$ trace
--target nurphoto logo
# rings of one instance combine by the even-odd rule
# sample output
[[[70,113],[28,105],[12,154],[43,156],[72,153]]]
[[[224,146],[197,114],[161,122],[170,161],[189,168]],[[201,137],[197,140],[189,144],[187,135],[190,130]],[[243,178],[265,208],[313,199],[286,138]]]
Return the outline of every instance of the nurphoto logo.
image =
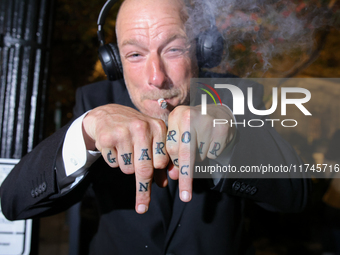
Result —
[[[213,86],[200,82],[196,82],[202,86],[198,88],[207,94],[201,94],[201,115],[207,115],[207,95],[209,95],[216,106],[217,104],[215,96],[218,98],[220,105],[229,103],[227,102],[222,102],[221,98],[216,89],[226,89],[232,94],[232,111],[234,115],[245,115],[245,106],[247,106],[250,112],[258,116],[267,116],[275,112],[278,106],[278,87],[272,87],[272,106],[268,109],[256,109],[254,106],[253,87],[247,87],[247,105],[245,105],[245,97],[243,91],[238,86],[230,84],[214,84]],[[303,104],[307,103],[311,99],[311,95],[310,91],[304,88],[294,87],[281,87],[281,116],[285,116],[287,113],[287,105],[294,105],[306,116],[310,116],[312,115]],[[274,127],[274,122],[280,122],[283,127],[294,127],[298,125],[297,120],[293,119],[258,119],[244,120],[240,122],[230,121],[223,119],[213,119],[213,126],[229,123],[231,126],[236,125],[240,125],[252,127],[261,127],[264,125],[265,121],[270,123]],[[300,98],[287,98],[287,94],[298,94]],[[209,91],[210,89],[214,94],[214,95]]]

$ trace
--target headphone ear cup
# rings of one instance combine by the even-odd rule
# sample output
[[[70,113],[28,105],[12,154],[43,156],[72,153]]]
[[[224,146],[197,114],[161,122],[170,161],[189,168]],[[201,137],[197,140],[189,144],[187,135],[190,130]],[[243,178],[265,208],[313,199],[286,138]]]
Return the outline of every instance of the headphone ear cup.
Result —
[[[123,72],[119,52],[117,45],[111,43],[99,47],[98,51],[99,55],[99,58],[101,62],[103,69],[109,80],[113,81],[115,80],[122,79],[123,77]]]
[[[224,41],[222,35],[215,26],[210,29],[200,33],[197,39],[196,52],[197,61],[200,68],[211,68],[219,65],[222,59],[224,45]]]

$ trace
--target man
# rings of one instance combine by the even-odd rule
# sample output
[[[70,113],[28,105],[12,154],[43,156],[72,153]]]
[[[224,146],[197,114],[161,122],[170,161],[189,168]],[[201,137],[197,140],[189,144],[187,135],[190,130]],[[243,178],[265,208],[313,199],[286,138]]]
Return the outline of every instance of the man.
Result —
[[[195,49],[188,36],[189,32],[185,24],[187,17],[183,3],[179,0],[127,0],[122,4],[117,20],[117,38],[124,71],[124,81],[104,82],[83,87],[77,93],[77,103],[74,110],[77,119],[41,143],[28,155],[24,157],[6,179],[1,188],[1,200],[3,212],[10,220],[45,216],[64,210],[81,199],[87,187],[91,184],[100,208],[100,220],[97,233],[91,245],[91,254],[239,254],[242,231],[243,198],[250,198],[267,209],[285,211],[299,211],[305,206],[308,190],[308,181],[297,179],[274,180],[254,179],[192,179],[190,174],[193,168],[196,151],[190,148],[190,144],[198,145],[202,142],[206,145],[198,155],[198,160],[215,159],[232,145],[231,164],[237,165],[301,163],[295,153],[272,129],[267,127],[251,130],[240,127],[237,131],[227,125],[221,125],[207,134],[212,128],[203,124],[214,118],[232,119],[232,114],[226,106],[208,106],[208,115],[202,116],[199,108],[188,107],[190,79],[198,75],[198,71],[194,56]],[[254,106],[261,107],[261,87],[256,87]],[[157,100],[162,97],[169,104],[167,109],[159,108]],[[215,154],[208,153],[216,141],[220,143],[220,150]],[[186,132],[190,132],[191,143],[181,139]],[[153,178],[158,185],[153,184]]]

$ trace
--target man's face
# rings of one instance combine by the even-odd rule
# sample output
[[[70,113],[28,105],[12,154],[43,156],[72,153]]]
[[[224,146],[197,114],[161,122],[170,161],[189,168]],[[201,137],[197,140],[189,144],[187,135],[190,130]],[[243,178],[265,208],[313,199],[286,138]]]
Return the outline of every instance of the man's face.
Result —
[[[181,17],[180,12],[181,5],[177,1],[159,0],[130,0],[123,3],[117,21],[117,36],[124,73],[125,81],[131,98],[136,107],[143,113],[153,117],[160,118],[166,121],[169,113],[177,105],[189,103],[189,97],[190,79],[195,71],[191,56],[191,51],[184,25],[183,17]],[[161,109],[157,101],[159,98],[163,98],[167,101],[168,109]]]

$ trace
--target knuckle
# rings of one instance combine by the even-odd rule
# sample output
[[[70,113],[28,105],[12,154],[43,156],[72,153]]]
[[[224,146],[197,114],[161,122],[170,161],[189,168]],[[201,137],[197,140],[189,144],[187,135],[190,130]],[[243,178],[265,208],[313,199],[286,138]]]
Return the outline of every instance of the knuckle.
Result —
[[[159,119],[155,119],[153,123],[154,123],[154,127],[157,133],[160,134],[166,134],[167,130],[166,126],[163,120]]]
[[[132,167],[124,166],[120,166],[121,171],[125,174],[129,175],[135,173],[134,168]]]
[[[154,168],[158,169],[162,169],[166,168],[169,162],[169,157],[165,156],[163,157],[161,157],[161,158],[154,161]]]
[[[191,117],[190,109],[186,109],[186,111],[185,109],[182,115],[181,120],[185,125],[190,125],[190,119],[191,121],[190,115]]]
[[[149,166],[143,165],[141,165],[136,171],[141,178],[144,179],[151,179],[153,175],[153,168]]]
[[[98,145],[97,149],[98,147],[105,148],[109,148],[113,147],[114,143],[114,136],[113,138],[112,134],[108,133],[101,133],[98,137],[96,142]]]
[[[186,160],[190,159],[191,154],[190,151],[181,151],[179,155],[180,158],[182,159],[186,159]]]
[[[167,142],[166,145],[166,151],[167,151],[169,155],[176,155],[178,152],[178,147],[175,143],[171,142]]]
[[[117,139],[125,140],[125,138],[129,137],[129,133],[130,133],[128,129],[124,127],[120,126],[116,127],[115,126],[114,132],[111,133],[114,133],[115,137],[119,138]]]
[[[146,121],[140,120],[139,119],[137,120],[132,121],[131,125],[133,129],[135,132],[144,134],[144,133],[148,132],[149,128],[149,124]]]

